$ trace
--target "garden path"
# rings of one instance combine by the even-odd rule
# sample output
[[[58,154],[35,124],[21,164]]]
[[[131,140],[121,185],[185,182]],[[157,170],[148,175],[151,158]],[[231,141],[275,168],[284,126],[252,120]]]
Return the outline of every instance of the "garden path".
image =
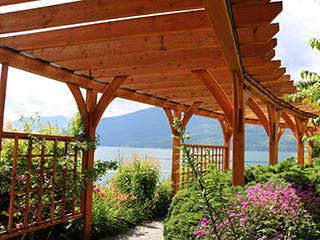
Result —
[[[146,221],[125,233],[117,236],[111,237],[106,237],[99,240],[164,240],[163,233],[163,221],[161,220],[156,220],[152,221]]]

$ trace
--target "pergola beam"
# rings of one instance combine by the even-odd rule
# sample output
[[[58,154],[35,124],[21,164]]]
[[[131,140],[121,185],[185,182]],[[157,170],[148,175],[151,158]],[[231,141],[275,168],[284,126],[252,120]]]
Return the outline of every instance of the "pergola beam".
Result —
[[[152,70],[157,71],[155,65],[167,65],[170,63],[183,63],[187,60],[192,61],[196,63],[198,59],[207,59],[212,61],[223,62],[218,60],[221,59],[221,54],[218,48],[206,48],[194,49],[186,51],[184,50],[156,51],[128,54],[115,55],[111,55],[107,58],[104,56],[93,57],[87,58],[82,58],[75,60],[66,61],[58,62],[54,62],[57,64],[69,68],[73,70],[79,71],[87,69],[101,69],[124,68],[129,68],[133,66],[139,67],[151,64],[155,68]]]
[[[36,33],[32,33],[11,37],[7,37],[0,39],[0,43],[20,50],[26,50],[62,46],[117,39],[151,36],[186,31],[202,31],[211,29],[204,11],[196,11],[194,12],[180,13],[134,19],[94,24],[95,25],[82,26]]]
[[[169,12],[181,10],[186,10],[202,8],[202,0],[187,0],[181,1],[177,0],[165,1],[160,1],[138,0],[133,1],[127,0],[110,0],[108,1],[82,1],[51,6],[17,12],[9,13],[0,15],[0,22],[6,28],[1,28],[0,33],[16,32],[53,27],[97,21],[143,15],[155,13]],[[28,2],[26,1],[20,0],[20,2]],[[19,2],[19,0],[12,0],[14,1]],[[4,1],[9,2],[9,0]]]
[[[1,0],[0,2],[0,6],[12,5],[13,4],[25,3],[29,2],[40,1],[38,0]]]
[[[214,97],[219,104],[226,116],[229,122],[231,123],[233,122],[233,118],[232,114],[233,110],[233,106],[222,87],[219,84],[211,73],[206,70],[199,70],[195,71],[191,72],[196,75],[205,85],[210,92]]]
[[[103,56],[119,55],[128,54],[149,52],[153,51],[155,52],[162,51],[181,50],[213,47],[217,46],[215,38],[211,31],[207,30],[208,31],[200,31],[194,32],[190,31],[170,33],[166,33],[162,32],[157,35],[147,37],[138,37],[119,39],[113,39],[105,41],[101,41],[92,43],[83,43],[64,46],[60,46],[48,48],[34,49],[26,51],[29,54],[45,59],[49,59],[53,62],[66,61],[88,58]],[[134,29],[127,29],[127,35],[131,31]]]

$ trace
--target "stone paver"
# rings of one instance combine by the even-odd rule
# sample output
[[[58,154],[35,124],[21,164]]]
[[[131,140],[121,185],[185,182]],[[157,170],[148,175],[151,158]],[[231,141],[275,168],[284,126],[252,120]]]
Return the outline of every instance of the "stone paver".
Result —
[[[144,222],[138,226],[132,229],[128,230],[128,232],[114,237],[108,237],[100,239],[101,240],[164,240],[163,233],[163,224],[162,220],[157,220],[159,221],[150,221]]]

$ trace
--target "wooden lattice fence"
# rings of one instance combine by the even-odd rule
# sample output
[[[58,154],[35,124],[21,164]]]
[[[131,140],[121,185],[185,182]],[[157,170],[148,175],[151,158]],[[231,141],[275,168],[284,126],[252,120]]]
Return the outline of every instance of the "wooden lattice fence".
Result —
[[[198,162],[196,166],[199,173],[202,174],[206,173],[211,167],[216,167],[219,171],[223,172],[223,166],[225,159],[225,153],[227,149],[225,146],[202,145],[198,145],[188,144],[187,147],[190,148],[191,157]],[[180,179],[181,189],[187,183],[194,181],[194,175],[189,166],[186,162],[185,158],[183,157],[183,153],[181,153],[180,170]]]
[[[5,239],[68,221],[83,216],[83,193],[82,195],[83,184],[82,177],[83,171],[82,167],[84,155],[78,146],[84,139],[60,136],[33,135],[18,133],[3,132],[2,138],[1,163],[3,164],[0,169],[1,186],[0,193],[0,239]]]

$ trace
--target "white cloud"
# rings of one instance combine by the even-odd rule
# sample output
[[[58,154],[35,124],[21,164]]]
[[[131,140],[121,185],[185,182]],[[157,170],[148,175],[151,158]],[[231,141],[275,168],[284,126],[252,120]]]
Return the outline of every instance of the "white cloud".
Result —
[[[20,115],[30,116],[38,112],[43,116],[53,116],[62,115],[68,117],[72,117],[78,110],[74,98],[66,84],[16,69],[10,68],[9,70],[7,88],[5,112],[5,120],[13,120],[18,119]],[[116,116],[132,112],[150,107],[151,106],[121,99],[115,99],[109,106],[103,116],[103,117],[110,116]]]
[[[318,71],[320,62],[320,53],[315,50],[312,50],[309,44],[309,40],[314,37],[320,38],[319,26],[320,24],[320,19],[318,15],[320,11],[320,0],[283,0],[283,11],[275,21],[280,23],[280,31],[277,35],[278,43],[276,50],[276,59],[282,60],[282,65],[287,68],[287,72],[296,80],[300,80],[300,71],[306,69],[314,71]]]

